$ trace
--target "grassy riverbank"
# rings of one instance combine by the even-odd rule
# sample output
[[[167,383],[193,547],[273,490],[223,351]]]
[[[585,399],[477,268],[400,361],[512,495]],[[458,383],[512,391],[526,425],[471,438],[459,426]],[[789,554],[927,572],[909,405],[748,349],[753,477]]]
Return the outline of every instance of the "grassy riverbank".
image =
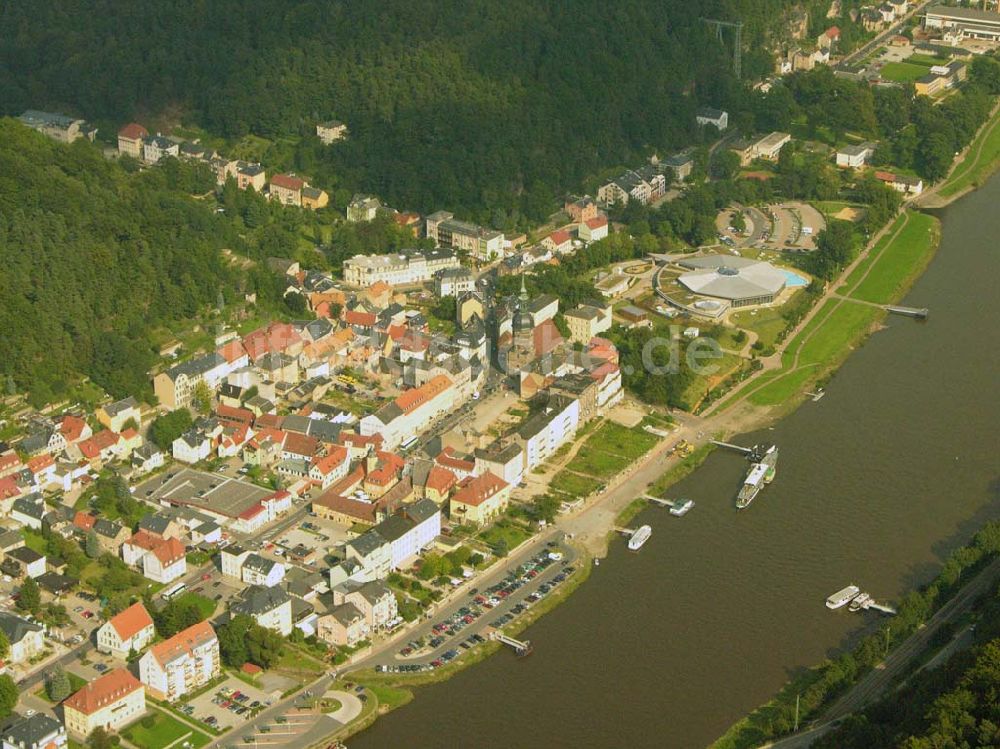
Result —
[[[942,198],[944,204],[966,192],[979,186],[1000,167],[1000,109],[998,107],[987,124],[980,132],[969,147],[965,157],[956,167],[945,183],[938,189],[936,197]]]
[[[839,295],[826,299],[812,319],[794,338],[783,353],[781,369],[762,375],[758,383],[743,395],[752,405],[768,407],[783,406],[788,410],[798,403],[810,389],[829,376],[878,325],[886,313],[876,305],[886,304],[900,299],[925,269],[937,248],[940,235],[938,219],[923,213],[904,212],[845,281]]]

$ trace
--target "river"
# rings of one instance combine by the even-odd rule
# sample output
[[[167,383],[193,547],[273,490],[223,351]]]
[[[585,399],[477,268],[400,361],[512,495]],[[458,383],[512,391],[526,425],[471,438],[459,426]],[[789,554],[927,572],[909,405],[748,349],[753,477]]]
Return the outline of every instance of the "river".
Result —
[[[820,402],[809,401],[770,430],[733,439],[743,445],[771,439],[781,448],[778,476],[749,509],[738,513],[732,503],[746,465],[736,453],[717,451],[670,494],[694,499],[698,506],[681,520],[653,507],[640,516],[655,532],[639,554],[631,554],[617,541],[604,562],[569,600],[523,633],[536,645],[533,656],[521,660],[505,651],[443,683],[417,689],[415,699],[349,742],[351,749],[383,747],[704,747],[751,709],[770,698],[796,670],[816,663],[876,623],[876,615],[826,610],[824,597],[853,581],[880,600],[892,600],[933,575],[945,555],[987,520],[1000,517],[998,427],[1000,423],[1000,248],[1000,176],[940,213],[943,227],[941,249],[904,303],[931,309],[927,323],[892,316],[832,377]]]

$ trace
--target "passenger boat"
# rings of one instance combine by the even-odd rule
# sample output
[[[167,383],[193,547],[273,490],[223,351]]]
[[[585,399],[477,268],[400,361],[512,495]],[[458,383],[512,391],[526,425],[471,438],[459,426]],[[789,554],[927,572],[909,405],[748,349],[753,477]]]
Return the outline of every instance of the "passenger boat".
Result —
[[[838,609],[847,604],[860,594],[860,588],[855,585],[850,585],[826,598],[826,605],[830,610]]]
[[[634,551],[638,551],[645,543],[651,535],[652,530],[649,525],[643,525],[634,531],[629,538],[628,543],[629,550]]]
[[[669,511],[672,515],[679,517],[683,516],[692,509],[694,505],[694,501],[689,499],[675,501]]]

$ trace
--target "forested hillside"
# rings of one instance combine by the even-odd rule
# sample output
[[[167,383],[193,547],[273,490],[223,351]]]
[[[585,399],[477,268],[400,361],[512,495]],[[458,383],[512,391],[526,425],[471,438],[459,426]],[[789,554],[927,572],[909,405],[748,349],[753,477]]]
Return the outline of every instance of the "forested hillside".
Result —
[[[517,0],[159,0],[74,2],[9,0],[0,11],[0,106],[8,115],[30,107],[69,111],[99,123],[108,135],[129,118],[194,121],[217,135],[307,136],[316,120],[335,117],[348,123],[353,136],[331,148],[309,136],[296,146],[295,166],[328,187],[345,186],[376,192],[402,208],[469,211],[502,226],[512,210],[540,219],[560,191],[578,187],[581,178],[613,165],[635,162],[648,147],[666,151],[696,140],[693,113],[699,105],[727,106],[740,93],[730,73],[731,46],[723,47],[700,16],[744,20],[744,68],[751,77],[771,68],[761,40],[778,30],[790,0],[580,0],[556,2]]]
[[[38,403],[61,393],[82,372],[116,396],[144,393],[149,388],[146,371],[155,359],[146,333],[156,324],[191,316],[203,305],[214,303],[233,277],[219,251],[233,235],[230,225],[213,213],[214,203],[201,205],[184,194],[215,186],[212,176],[176,162],[164,168],[131,175],[84,140],[67,148],[8,119],[0,119],[0,329],[2,336],[0,373],[6,385],[30,391]]]

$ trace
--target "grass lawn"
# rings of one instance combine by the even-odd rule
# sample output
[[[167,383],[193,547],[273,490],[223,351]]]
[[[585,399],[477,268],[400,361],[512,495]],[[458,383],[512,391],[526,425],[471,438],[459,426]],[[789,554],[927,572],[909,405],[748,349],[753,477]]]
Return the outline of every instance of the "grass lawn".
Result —
[[[507,549],[512,550],[526,540],[531,534],[521,526],[504,520],[502,520],[481,532],[478,539],[491,547],[502,540],[506,542]]]
[[[155,717],[153,725],[148,728],[142,725],[142,721],[136,722],[122,732],[124,738],[140,749],[161,749],[184,738],[196,749],[209,743],[209,736],[189,726],[177,719],[153,707],[149,714]]]
[[[782,315],[780,308],[759,308],[756,315],[751,315],[751,310],[733,313],[730,318],[734,324],[746,330],[756,332],[759,340],[766,347],[773,347],[777,342],[778,336],[787,328],[788,323]]]
[[[658,442],[656,437],[640,429],[631,429],[612,422],[605,422],[591,435],[566,467],[571,471],[601,478],[607,478],[619,472],[651,449]],[[573,482],[568,476],[564,481]]]
[[[177,598],[180,603],[194,603],[198,608],[201,616],[203,620],[207,619],[214,614],[216,607],[216,602],[208,597],[191,592],[188,592]]]
[[[740,367],[745,360],[740,356],[726,353],[721,359],[707,360],[705,364],[712,365],[717,368],[713,374],[697,375],[685,391],[682,397],[683,408],[688,411],[694,411],[706,395],[707,391],[711,390],[722,383]]]
[[[923,271],[932,256],[932,248],[936,245],[938,234],[938,220],[932,216],[920,212],[910,215],[909,220],[896,239],[886,246],[875,261],[876,265],[869,276],[852,288],[850,296],[858,299],[879,303],[889,303],[899,295],[912,280]]]
[[[321,664],[306,656],[299,650],[286,646],[283,654],[276,668],[280,672],[298,680],[303,683],[314,680],[325,668]]]
[[[555,476],[549,484],[549,488],[554,491],[562,492],[577,497],[586,496],[597,487],[598,482],[593,479],[585,477],[564,469]]]
[[[45,538],[39,532],[27,527],[22,527],[21,532],[27,547],[35,552],[43,555],[47,554]]]
[[[949,59],[945,57],[938,57],[930,55],[918,54],[912,54],[907,60],[907,62],[914,64],[927,66],[944,65],[948,63]]]
[[[968,187],[977,185],[993,171],[994,164],[1000,156],[1000,120],[1000,113],[988,122],[985,129],[979,134],[970,147],[968,154],[939,192],[942,197],[949,197],[960,192]],[[981,147],[982,151],[978,159],[973,157]]]
[[[881,71],[881,75],[884,79],[897,82],[912,82],[928,74],[929,72],[929,66],[904,62],[892,62],[886,64]]]
[[[76,692],[87,684],[88,680],[70,671],[66,671],[67,676],[70,684],[70,693],[72,694]],[[47,702],[52,702],[47,696],[44,684],[33,694]]]

